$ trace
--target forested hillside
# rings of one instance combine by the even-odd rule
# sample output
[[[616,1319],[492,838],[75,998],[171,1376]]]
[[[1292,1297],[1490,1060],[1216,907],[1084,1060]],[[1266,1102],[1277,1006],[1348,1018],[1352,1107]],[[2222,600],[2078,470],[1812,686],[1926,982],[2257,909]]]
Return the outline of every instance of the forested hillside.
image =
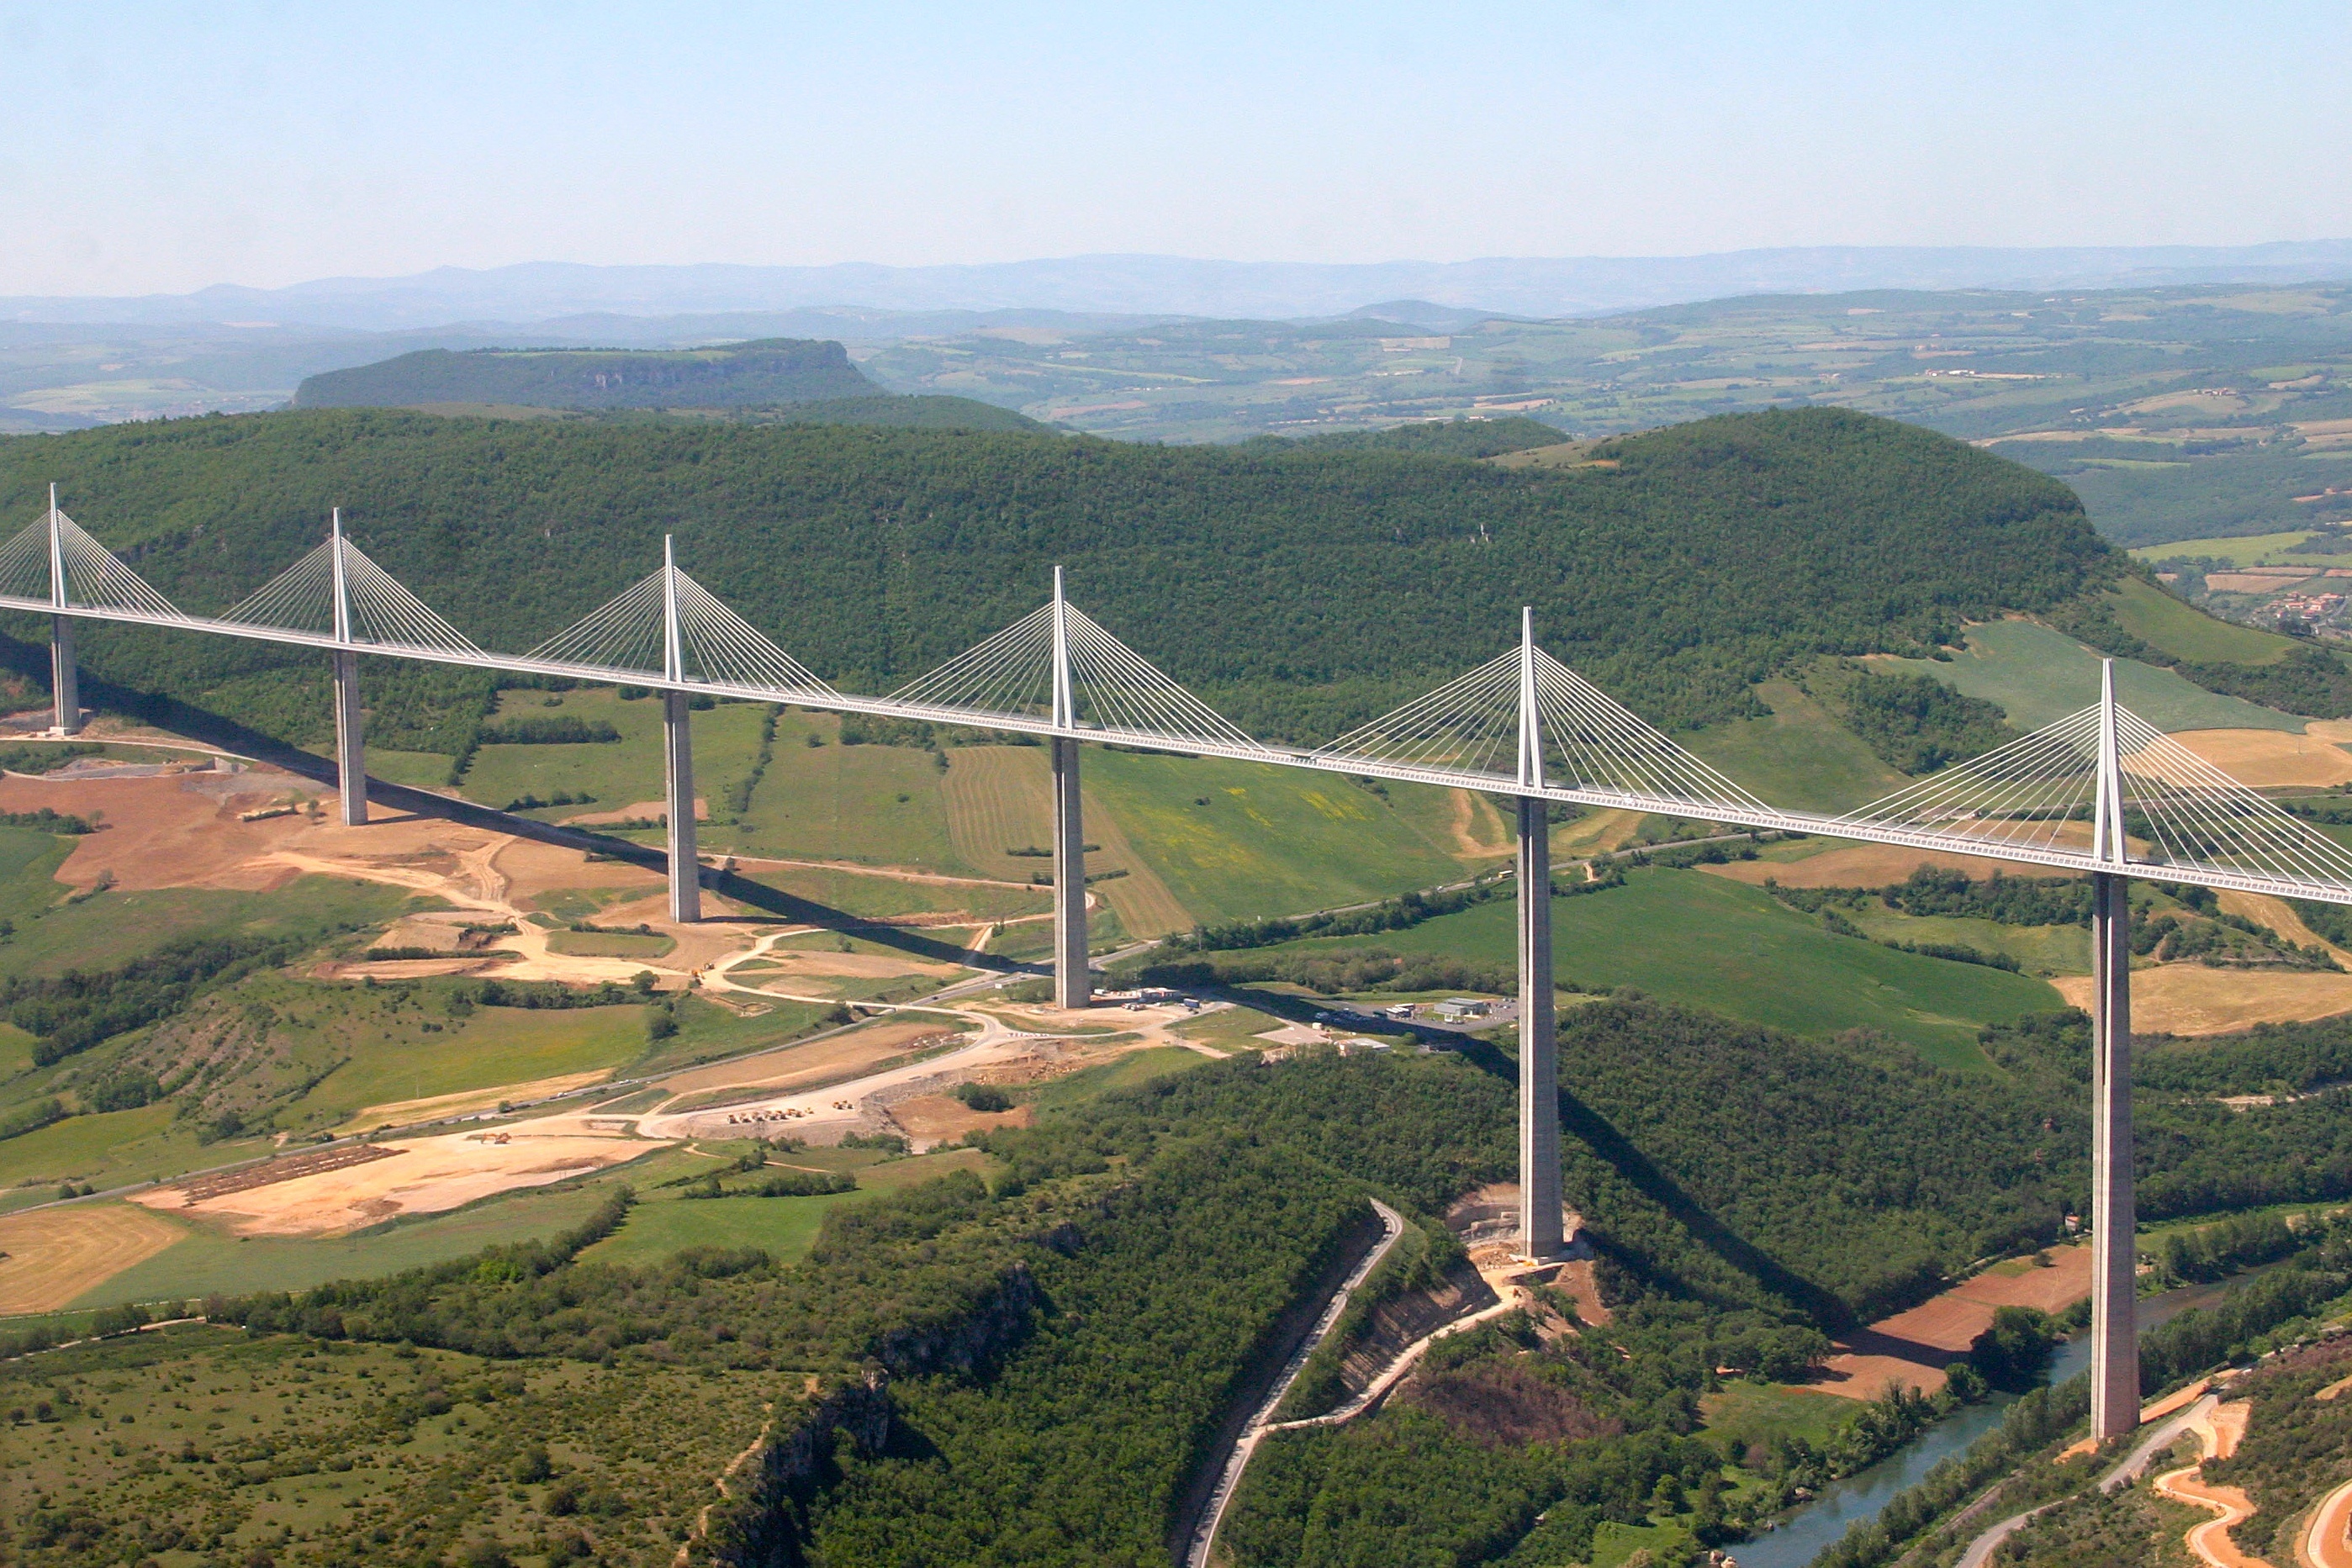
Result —
[[[0,444],[0,496],[17,497],[28,523],[55,478],[68,510],[192,611],[224,609],[310,547],[338,504],[356,541],[461,627],[490,646],[527,648],[654,568],[664,533],[677,534],[680,562],[818,672],[853,689],[886,689],[958,653],[1039,603],[1059,562],[1078,604],[1246,724],[1283,737],[1327,736],[1508,646],[1528,603],[1545,643],[1656,722],[1682,727],[1757,712],[1750,684],[1793,660],[1821,653],[1927,653],[1969,618],[2060,606],[2117,570],[2063,486],[1931,433],[1841,410],[1715,419],[1611,444],[1578,470],[1512,472],[1403,453],[1148,447],[1055,436],[663,422],[487,422],[400,412],[318,412],[126,426]],[[217,643],[91,629],[84,643],[95,674],[226,706],[264,727],[279,722],[261,694],[286,656]]]
[[[988,1133],[990,1182],[961,1174],[830,1214],[806,1261],[789,1265],[754,1248],[691,1248],[648,1268],[580,1256],[629,1219],[625,1192],[566,1234],[380,1279],[194,1303],[213,1323],[0,1364],[26,1478],[57,1496],[0,1518],[0,1549],[39,1566],[267,1544],[280,1565],[591,1559],[653,1567],[687,1544],[695,1562],[944,1567],[1159,1563],[1221,1417],[1265,1360],[1281,1316],[1338,1255],[1362,1247],[1367,1195],[1429,1228],[1454,1196],[1512,1169],[1513,1065],[1500,1056],[1363,1057],[1216,1062],[1046,1111],[1033,1127]],[[1369,1567],[1589,1562],[1604,1526],[1649,1532],[1661,1547],[1732,1542],[1796,1493],[1868,1463],[1961,1397],[1885,1399],[1796,1435],[1751,1441],[1710,1395],[1769,1395],[1734,1371],[1769,1351],[1809,1361],[1849,1301],[1919,1289],[1937,1255],[2045,1238],[2083,1195],[2079,1018],[2018,1037],[2008,1083],[1905,1071],[1865,1040],[1828,1046],[1758,1033],[1717,1050],[1704,1019],[1633,1001],[1590,1009],[1564,1061],[1566,1197],[1591,1219],[1608,1322],[1514,1314],[1431,1354],[1411,1389],[1347,1428],[1277,1438],[1253,1467],[1226,1537],[1239,1563]],[[2323,1197],[2346,1116],[2339,1096],[2291,1109],[2167,1115],[2168,1157],[2276,1167]],[[2257,1073],[2340,1047],[2340,1031],[2267,1039]],[[1933,1216],[1916,1250],[1853,1218],[1863,1210]],[[722,1499],[710,1480],[738,1453],[756,1456]],[[173,1427],[180,1401],[234,1420]]]
[[[668,350],[425,350],[368,365],[316,374],[303,381],[293,400],[298,407],[315,408],[461,403],[582,408],[692,408],[761,404],[870,395],[882,390],[850,363],[841,343],[812,340],[775,339],[709,349]]]

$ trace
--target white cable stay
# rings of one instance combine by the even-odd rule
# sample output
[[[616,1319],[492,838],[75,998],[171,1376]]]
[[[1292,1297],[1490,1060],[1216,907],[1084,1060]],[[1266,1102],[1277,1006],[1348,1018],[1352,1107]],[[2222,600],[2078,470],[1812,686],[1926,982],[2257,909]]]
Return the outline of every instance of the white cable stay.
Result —
[[[2123,865],[2142,873],[2169,871],[2191,881],[2205,873],[2264,879],[2286,893],[2340,894],[2352,884],[2352,851],[2231,777],[2129,709],[2116,707],[2116,723],[2125,839]],[[1969,761],[1960,762],[1835,821],[1840,828],[1901,831],[1942,841],[1959,852],[1998,855],[2002,850],[2067,853],[2090,870],[2100,864],[2094,843],[2101,709],[2094,705]]]
[[[1075,720],[1082,728],[1273,755],[1259,743],[1141,657],[1084,612],[1064,605]],[[891,693],[889,702],[950,717],[967,716],[977,724],[994,719],[1050,717],[1053,708],[1055,604],[1050,601],[938,668]]]
[[[350,642],[392,647],[434,648],[448,652],[483,652],[350,541],[342,540],[344,590],[349,601]],[[220,622],[311,632],[333,637],[336,628],[334,557],[338,541],[331,537],[218,618]]]
[[[2119,862],[2094,852],[2101,708],[2089,708],[1839,818],[1769,808],[1528,641],[1509,653],[1314,752],[1267,747],[1223,717],[1077,610],[1051,602],[886,698],[836,692],[682,571],[657,571],[523,656],[481,650],[346,540],[341,559],[350,614],[337,637],[331,539],[218,619],[188,616],[56,507],[0,546],[0,607],[331,649],[359,643],[386,654],[474,667],[602,679],[1038,734],[1060,733],[1059,724],[1145,747],[1500,792],[2011,860],[2062,871],[2116,870],[2224,888],[2352,904],[2352,852],[2125,709],[2115,710],[2125,846]],[[1056,615],[1068,650],[1069,719],[1053,717]],[[676,660],[669,657],[670,584],[675,586]],[[1522,728],[1523,696],[1538,718]]]
[[[676,577],[679,643],[684,666],[677,677],[714,685],[779,693],[779,700],[832,694],[832,687],[718,600],[687,573],[677,570]],[[656,570],[580,621],[534,648],[523,657],[538,662],[584,666],[637,684],[660,685],[669,680],[666,653],[666,570]]]
[[[1317,759],[1423,768],[1480,779],[1487,788],[1517,788],[1523,678],[1531,662],[1544,780],[1556,788],[1674,802],[1699,818],[1711,810],[1769,814],[1772,809],[1539,649],[1504,655],[1315,751]]]
[[[66,608],[86,608],[172,620],[186,619],[182,612],[111,551],[93,538],[62,511],[52,507],[37,522],[0,546],[0,595],[37,600]]]

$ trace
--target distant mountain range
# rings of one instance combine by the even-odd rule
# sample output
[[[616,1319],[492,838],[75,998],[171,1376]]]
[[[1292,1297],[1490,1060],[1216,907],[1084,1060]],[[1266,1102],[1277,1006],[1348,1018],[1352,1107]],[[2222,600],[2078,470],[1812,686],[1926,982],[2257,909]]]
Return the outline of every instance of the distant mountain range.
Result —
[[[1522,258],[1363,264],[1254,263],[1143,255],[1106,255],[978,265],[909,267],[594,266],[541,262],[486,269],[446,267],[399,278],[327,278],[269,290],[223,284],[182,296],[0,297],[0,323],[239,324],[383,331],[474,322],[538,322],[568,316],[640,317],[751,313],[950,313],[1010,310],[1262,319],[1344,316],[1373,306],[1391,319],[1408,309],[1439,326],[1448,311],[1545,319],[1595,314],[1745,295],[1874,289],[2068,288],[2284,283],[2352,278],[2352,239],[2226,246],[2010,248],[1823,246],[1750,250],[1693,256]]]

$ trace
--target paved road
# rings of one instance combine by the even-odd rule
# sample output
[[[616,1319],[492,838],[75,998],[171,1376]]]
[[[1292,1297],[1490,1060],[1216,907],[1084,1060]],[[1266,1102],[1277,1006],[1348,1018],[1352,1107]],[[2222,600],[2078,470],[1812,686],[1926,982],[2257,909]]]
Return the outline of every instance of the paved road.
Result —
[[[1206,1568],[1215,1535],[1252,1454],[1271,1426],[1273,1414],[1291,1389],[1307,1359],[1337,1326],[1350,1296],[1402,1237],[1404,1224],[1400,1214],[1376,1198],[1371,1202],[1383,1225],[1383,1236],[1364,1256],[1331,1296],[1314,1326],[1285,1364],[1271,1391],[1252,1416],[1227,1457],[1214,1490],[1186,1551],[1185,1568]]]

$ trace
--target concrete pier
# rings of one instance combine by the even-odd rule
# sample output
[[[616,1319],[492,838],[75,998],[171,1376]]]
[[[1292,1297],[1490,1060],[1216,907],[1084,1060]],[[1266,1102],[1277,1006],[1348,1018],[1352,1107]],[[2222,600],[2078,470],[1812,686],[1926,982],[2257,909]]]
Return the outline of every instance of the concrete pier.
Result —
[[[78,671],[71,619],[63,615],[52,616],[52,684],[54,702],[54,725],[58,733],[69,736],[80,733],[82,727],[82,716],[79,699]]]
[[[1080,787],[1079,742],[1057,737],[1051,741],[1053,781],[1055,894],[1055,1005],[1066,1009],[1086,1008],[1091,1001],[1091,978],[1087,965],[1088,955],[1083,813]]]
[[[333,655],[336,747],[341,821],[345,826],[363,825],[369,821],[370,811],[365,768],[362,706],[355,653],[338,653]]]
[[[700,919],[700,884],[698,855],[689,695],[678,690],[663,693],[670,918],[688,924]]]
[[[1522,1253],[1532,1260],[1557,1257],[1564,1249],[1560,1184],[1561,1173],[1547,802],[1522,797],[1518,801],[1518,829],[1519,1119]]]
[[[2094,969],[2093,1060],[2094,1132],[2092,1433],[2100,1441],[2135,1430],[2139,1422],[2140,1398],[2136,1327],[2136,1219],[2130,1092],[2131,1067],[2127,880],[2118,874],[2094,873],[2093,950]]]

